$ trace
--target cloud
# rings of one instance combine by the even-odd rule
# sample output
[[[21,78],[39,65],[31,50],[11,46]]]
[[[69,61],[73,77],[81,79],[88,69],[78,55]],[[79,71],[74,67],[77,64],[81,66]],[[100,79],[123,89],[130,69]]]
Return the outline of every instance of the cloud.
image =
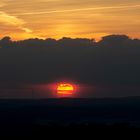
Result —
[[[44,83],[44,84],[51,83],[52,81],[71,80],[77,81],[79,84],[82,83],[89,85],[93,85],[102,86],[106,86],[111,88],[111,91],[115,91],[112,95],[116,95],[119,93],[114,90],[114,85],[123,85],[127,87],[135,85],[140,85],[140,79],[139,81],[140,73],[139,74],[140,68],[139,62],[140,58],[140,50],[139,48],[140,44],[140,40],[136,39],[134,40],[124,35],[111,35],[104,37],[100,42],[94,42],[93,40],[83,39],[78,39],[64,38],[59,40],[51,39],[47,39],[43,40],[39,39],[29,39],[15,42],[9,41],[9,39],[0,40],[0,46],[6,48],[14,48],[13,50],[1,49],[0,54],[1,57],[0,62],[1,66],[0,73],[0,86],[2,89],[5,85],[5,89],[10,88],[16,88],[20,84],[24,86],[34,84],[34,85]],[[131,95],[135,95],[136,92],[131,92]],[[95,91],[94,95],[99,94]],[[25,48],[23,49],[17,49],[15,48]],[[124,96],[124,89],[122,93]],[[33,49],[27,49],[31,47]]]
[[[23,28],[21,29],[27,33],[32,33],[32,30],[28,28]]]
[[[6,5],[3,1],[0,1],[0,7],[2,7]]]
[[[33,12],[28,12],[16,14],[17,15],[34,15],[45,14],[58,13],[73,12],[84,11],[95,10],[99,10],[114,9],[123,9],[136,8],[140,8],[140,5],[123,5],[121,6],[111,6],[101,7],[97,7],[83,8],[75,9],[61,10],[57,10],[47,11]]]
[[[29,33],[33,32],[28,28],[26,28],[24,27],[25,21],[21,19],[20,19],[15,16],[10,15],[2,11],[0,11],[0,23],[1,23],[5,25],[15,26],[15,27],[24,31],[28,33]]]
[[[14,16],[9,15],[6,13],[1,11],[0,14],[0,22],[8,25],[20,26],[24,24],[24,21]]]

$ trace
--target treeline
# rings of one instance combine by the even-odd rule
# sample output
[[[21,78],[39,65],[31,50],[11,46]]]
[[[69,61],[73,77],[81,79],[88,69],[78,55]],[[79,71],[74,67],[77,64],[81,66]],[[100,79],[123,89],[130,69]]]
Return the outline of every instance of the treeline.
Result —
[[[0,48],[38,48],[55,47],[90,47],[113,48],[132,48],[130,47],[136,48],[140,47],[140,39],[132,39],[125,35],[107,35],[109,36],[102,37],[102,39],[101,40],[97,42],[93,39],[80,38],[76,38],[74,39],[65,37],[61,39],[58,40],[50,38],[44,39],[34,38],[23,40],[16,41],[12,41],[12,39],[11,38],[7,36],[1,39],[0,42]]]

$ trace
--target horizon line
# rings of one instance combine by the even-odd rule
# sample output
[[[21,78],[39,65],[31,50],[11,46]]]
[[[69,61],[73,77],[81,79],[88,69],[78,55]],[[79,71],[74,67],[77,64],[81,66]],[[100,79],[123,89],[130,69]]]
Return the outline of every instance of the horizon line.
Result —
[[[45,37],[47,38],[41,37],[34,37],[22,39],[16,39],[18,40],[11,38],[13,37],[7,35],[0,38],[1,41],[3,38],[8,37],[13,41],[22,41],[30,39],[41,39],[42,40],[53,39],[57,41],[63,39],[64,38],[77,39],[85,39],[94,40],[98,42],[100,40],[96,40],[96,38],[82,37],[72,37],[64,36],[60,38],[57,39],[52,37]],[[100,39],[101,41],[103,37],[112,36],[126,36],[130,38],[131,39],[138,39],[139,41],[140,37],[133,37],[126,34],[107,34],[109,35],[101,36]]]

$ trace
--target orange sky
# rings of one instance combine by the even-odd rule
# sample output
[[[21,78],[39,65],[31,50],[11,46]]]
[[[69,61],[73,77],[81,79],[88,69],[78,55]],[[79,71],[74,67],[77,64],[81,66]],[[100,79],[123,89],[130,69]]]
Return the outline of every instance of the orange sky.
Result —
[[[140,0],[76,0],[43,0],[0,0],[0,37],[6,36],[10,36],[14,39],[18,40],[19,39],[24,39],[33,37],[46,38],[50,37],[58,39],[64,36],[67,37],[79,37],[100,39],[100,37],[110,34],[126,34],[132,37],[140,38]]]

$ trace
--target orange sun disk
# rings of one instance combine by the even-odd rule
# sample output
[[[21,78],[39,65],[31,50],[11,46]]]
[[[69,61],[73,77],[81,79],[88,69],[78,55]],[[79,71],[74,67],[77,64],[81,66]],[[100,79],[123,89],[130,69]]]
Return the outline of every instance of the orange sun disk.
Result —
[[[62,95],[69,95],[73,94],[74,90],[74,86],[71,84],[65,83],[67,84],[59,84],[57,87],[57,94]]]

